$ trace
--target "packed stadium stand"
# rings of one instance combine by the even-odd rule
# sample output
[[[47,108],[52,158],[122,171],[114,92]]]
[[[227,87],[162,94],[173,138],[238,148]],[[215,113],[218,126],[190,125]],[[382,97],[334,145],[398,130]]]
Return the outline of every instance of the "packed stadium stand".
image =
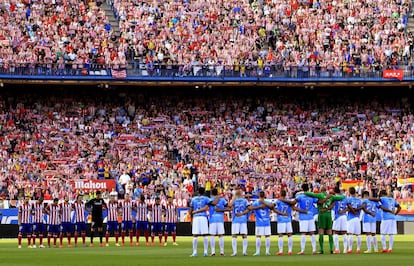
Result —
[[[70,181],[81,179],[115,179],[118,183],[117,191],[121,197],[128,192],[136,198],[143,194],[150,198],[158,194],[161,198],[172,196],[178,199],[189,199],[197,185],[205,186],[209,190],[216,186],[226,198],[231,198],[233,188],[242,188],[250,197],[263,190],[268,198],[277,198],[282,188],[287,189],[290,196],[306,180],[314,190],[324,185],[332,189],[339,180],[357,181],[357,191],[370,190],[375,194],[381,189],[395,190],[395,197],[412,198],[412,185],[397,184],[397,179],[413,177],[414,114],[412,110],[413,94],[405,90],[361,90],[344,95],[342,90],[281,90],[277,94],[267,90],[173,90],[169,88],[155,91],[130,89],[100,90],[92,89],[82,92],[53,88],[3,89],[0,99],[1,160],[0,193],[2,198],[15,199],[28,195],[34,199],[40,197],[50,198],[68,196],[72,199],[77,193]]]
[[[110,75],[111,70],[128,70],[128,76],[255,76],[301,78],[336,77],[350,77],[379,78],[383,76],[382,70],[402,69],[405,75],[412,76],[413,57],[413,34],[407,27],[412,5],[411,0],[366,0],[362,1],[340,0],[336,1],[318,0],[255,0],[169,0],[165,1],[109,0],[44,0],[4,0],[0,5],[0,35],[1,71],[6,74],[41,75]]]

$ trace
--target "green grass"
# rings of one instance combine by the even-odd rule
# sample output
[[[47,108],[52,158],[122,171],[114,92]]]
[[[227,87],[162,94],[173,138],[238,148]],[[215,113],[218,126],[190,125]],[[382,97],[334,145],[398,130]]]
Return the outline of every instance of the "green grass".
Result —
[[[255,237],[249,237],[248,257],[230,257],[231,251],[231,244],[230,237],[225,237],[225,257],[202,257],[202,238],[199,239],[198,251],[199,257],[189,258],[192,250],[192,237],[177,237],[178,246],[173,246],[169,243],[167,247],[154,246],[150,247],[141,246],[137,247],[114,247],[113,242],[111,247],[92,247],[64,248],[28,249],[24,238],[22,249],[17,249],[17,239],[0,239],[0,264],[9,266],[16,265],[52,265],[56,266],[65,265],[85,265],[89,266],[96,265],[102,266],[109,265],[206,265],[236,265],[240,266],[247,265],[251,266],[258,265],[273,265],[281,263],[285,265],[302,265],[313,266],[333,265],[337,266],[344,265],[367,265],[371,266],[392,265],[404,266],[413,265],[414,235],[399,235],[395,237],[394,252],[390,254],[375,253],[371,254],[340,254],[336,255],[328,254],[319,255],[265,256],[255,257],[251,256],[255,250]],[[271,252],[275,254],[277,247],[277,237],[272,235]],[[294,255],[299,251],[299,237],[294,236]],[[239,237],[238,246],[239,254],[241,254],[241,240]],[[326,236],[325,238],[325,250],[329,250]],[[264,254],[264,240],[262,240],[262,254]],[[310,250],[310,244],[308,241],[307,246],[308,255]],[[365,250],[365,242],[363,242],[361,250]],[[215,250],[218,252],[218,242]],[[354,249],[356,244],[354,240]]]

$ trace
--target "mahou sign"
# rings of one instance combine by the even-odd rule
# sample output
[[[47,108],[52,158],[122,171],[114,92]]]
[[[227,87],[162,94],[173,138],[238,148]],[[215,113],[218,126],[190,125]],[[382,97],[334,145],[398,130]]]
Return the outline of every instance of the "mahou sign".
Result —
[[[75,181],[71,181],[72,186],[74,190],[81,190],[85,192],[89,192],[95,190],[107,191],[111,191],[114,188],[116,188],[116,184],[115,180],[73,180]]]

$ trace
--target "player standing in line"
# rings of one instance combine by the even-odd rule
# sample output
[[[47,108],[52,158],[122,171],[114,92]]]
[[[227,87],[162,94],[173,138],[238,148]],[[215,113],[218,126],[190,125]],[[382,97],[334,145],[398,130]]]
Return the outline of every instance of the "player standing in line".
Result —
[[[23,203],[19,206],[18,213],[18,223],[19,227],[18,240],[18,248],[21,248],[21,245],[23,234],[26,234],[27,239],[28,243],[28,248],[32,248],[31,244],[32,232],[33,228],[32,219],[32,206],[29,202],[30,198],[26,196]]]
[[[349,189],[350,197],[347,198],[348,216],[347,228],[348,238],[348,254],[352,254],[353,242],[353,235],[355,235],[357,239],[357,246],[356,253],[360,253],[361,243],[361,228],[360,215],[362,207],[362,200],[357,197],[355,187],[350,187]]]
[[[53,202],[45,208],[45,212],[48,216],[48,232],[47,239],[49,249],[51,246],[51,238],[53,235],[53,246],[57,248],[57,239],[60,232],[60,214],[61,212],[60,207],[58,203],[59,199],[58,198],[54,198]],[[59,246],[62,247],[64,246]]]
[[[318,199],[307,196],[303,193],[298,193],[296,196],[297,207],[299,214],[299,229],[302,236],[301,239],[301,251],[297,254],[303,255],[305,251],[306,243],[306,235],[310,235],[311,237],[312,250],[313,254],[316,254],[316,242],[315,233],[316,229],[314,217],[314,214],[311,209],[315,207],[313,205],[317,203]],[[305,193],[309,191],[309,187],[307,183],[302,185],[302,189]]]
[[[334,203],[334,219],[332,228],[333,230],[333,235],[334,245],[335,247],[334,254],[338,254],[340,253],[339,242],[339,235],[343,235],[343,253],[347,253],[348,249],[347,250],[348,245],[347,232],[347,210],[348,212],[347,203],[347,199],[345,198],[337,202],[336,200]],[[335,194],[338,196],[342,195],[339,186],[336,186],[334,189]]]
[[[126,245],[125,244],[125,240],[126,232],[128,231],[130,239],[130,246],[133,246],[133,225],[132,227],[133,221],[133,216],[132,211],[134,207],[134,203],[131,201],[129,193],[126,193],[125,196],[124,201],[118,203],[121,211],[122,221],[122,233],[121,231],[122,246]]]
[[[379,203],[371,200],[369,198],[369,191],[364,191],[363,194],[362,208],[363,212],[363,231],[366,235],[366,239],[367,249],[364,253],[371,253],[371,245],[373,241],[374,251],[378,253],[378,242],[376,236],[376,214],[378,210],[379,206]]]
[[[86,220],[85,209],[85,205],[82,199],[83,198],[82,194],[77,196],[77,201],[73,204],[73,208],[75,212],[75,225],[76,223],[74,237],[75,247],[77,247],[77,243],[79,234],[81,235],[82,241],[83,246],[86,247]]]
[[[382,249],[382,253],[392,253],[394,240],[394,235],[397,234],[397,229],[396,216],[400,212],[401,208],[399,204],[393,197],[392,191],[387,197],[386,191],[381,191],[380,196],[380,207],[383,211],[383,215],[380,228],[381,234]],[[387,250],[386,235],[389,235],[389,245]]]
[[[334,247],[332,233],[332,220],[331,209],[335,206],[334,201],[344,200],[345,196],[343,195],[335,196],[337,195],[328,195],[327,192],[326,187],[321,187],[321,193],[305,192],[305,195],[319,199],[317,203],[318,213],[318,231],[319,237],[320,253],[323,254],[324,252],[324,233],[328,234],[329,240],[330,252],[332,255],[334,251]]]
[[[35,228],[32,236],[33,242],[33,248],[36,248],[36,234],[40,235],[39,236],[39,248],[44,248],[43,241],[43,234],[45,231],[44,218],[45,210],[44,212],[44,207],[43,198],[42,197],[37,200],[37,201],[33,203],[32,207],[33,211],[33,218],[34,228]]]
[[[174,246],[177,246],[176,239],[176,228],[178,217],[177,209],[175,205],[173,204],[173,200],[172,196],[167,198],[167,203],[165,207],[165,216],[164,233],[164,237],[165,243],[164,241],[164,246],[167,246],[167,241],[169,233],[170,234],[172,235],[173,243]]]
[[[253,256],[260,256],[261,238],[263,236],[265,236],[265,255],[268,256],[270,255],[270,237],[271,233],[270,220],[270,210],[275,207],[270,202],[266,202],[264,190],[259,193],[259,199],[254,202],[247,210],[254,211],[255,217],[255,224],[256,246],[256,251]],[[249,211],[245,211],[246,214]]]
[[[71,235],[73,231],[72,216],[72,204],[69,203],[69,198],[70,197],[66,196],[64,198],[64,202],[60,204],[60,210],[61,224],[60,243],[60,247],[64,246],[63,245],[63,238],[64,234],[66,234],[68,241],[68,245],[69,249],[72,245],[71,244]]]
[[[151,230],[151,238],[152,242],[151,245],[153,246],[154,244],[155,234],[157,234],[159,239],[159,245],[162,246],[163,221],[164,211],[164,207],[160,202],[160,198],[157,196],[155,199],[155,204],[149,207],[150,216]]]
[[[202,186],[198,190],[198,196],[193,197],[190,204],[190,208],[189,213],[193,216],[192,223],[193,245],[193,251],[190,257],[197,257],[198,236],[203,236],[204,248],[204,256],[208,256],[208,228],[207,211],[209,207],[211,200],[204,195],[205,190]]]
[[[107,228],[105,236],[106,244],[106,246],[109,246],[109,240],[110,234],[114,235],[115,239],[115,246],[120,246],[119,243],[119,226],[118,222],[119,208],[118,203],[115,199],[115,195],[110,195],[110,199],[107,205]]]
[[[237,235],[241,235],[243,242],[242,241],[243,256],[247,256],[247,246],[248,248],[247,233],[248,233],[247,228],[248,213],[243,214],[248,208],[249,204],[247,200],[242,197],[242,190],[236,190],[235,196],[232,200],[229,205],[229,209],[232,213],[232,225],[231,229],[232,239],[232,248],[233,252],[231,256],[237,256]]]
[[[145,201],[145,196],[141,194],[140,200],[136,203],[136,245],[139,246],[140,244],[139,240],[141,232],[143,232],[146,240],[146,246],[149,246],[149,237],[148,216],[148,206],[146,202]]]
[[[209,220],[209,228],[210,240],[211,256],[215,256],[215,236],[219,236],[219,241],[220,255],[224,257],[224,239],[223,237],[225,233],[224,228],[224,213],[227,209],[226,210],[227,205],[227,201],[225,199],[218,196],[218,191],[215,187],[212,191],[212,204],[210,205],[209,212],[210,219]]]
[[[292,255],[293,242],[292,237],[293,230],[292,227],[292,211],[293,209],[297,210],[294,204],[296,203],[292,200],[290,204],[286,200],[286,194],[287,196],[286,190],[282,190],[280,194],[281,198],[286,201],[277,200],[277,201],[274,207],[275,209],[274,211],[277,215],[277,231],[279,236],[278,241],[278,251],[277,255],[281,256],[284,254],[283,249],[284,243],[283,239],[283,235],[288,235],[288,255]]]
[[[92,213],[91,235],[90,236],[90,246],[93,246],[93,240],[95,231],[97,228],[99,236],[100,240],[100,246],[102,247],[104,246],[103,241],[103,208],[107,209],[107,205],[104,200],[103,200],[101,191],[97,191],[96,194],[96,198],[89,200],[86,204],[88,211]]]

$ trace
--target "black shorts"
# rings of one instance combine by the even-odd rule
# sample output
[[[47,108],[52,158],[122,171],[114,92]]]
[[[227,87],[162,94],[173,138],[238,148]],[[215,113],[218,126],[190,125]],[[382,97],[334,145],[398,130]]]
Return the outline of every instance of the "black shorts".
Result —
[[[91,228],[102,228],[103,226],[103,220],[101,219],[93,219],[92,221]]]

